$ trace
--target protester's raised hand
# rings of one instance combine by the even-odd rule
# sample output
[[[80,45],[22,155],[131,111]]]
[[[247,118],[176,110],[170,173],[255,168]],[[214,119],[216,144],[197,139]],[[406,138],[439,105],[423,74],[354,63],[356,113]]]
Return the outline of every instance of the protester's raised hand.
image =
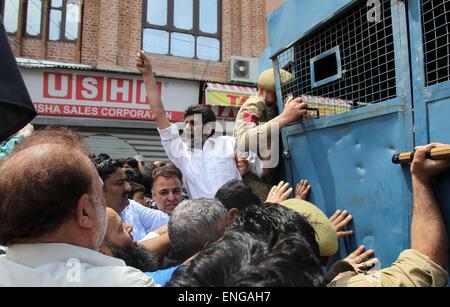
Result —
[[[150,60],[150,58],[142,51],[141,51],[136,54],[136,66],[140,73],[141,73],[144,75],[149,75],[153,74],[152,67]]]
[[[356,270],[360,270],[364,271],[369,270],[375,266],[379,260],[376,258],[369,259],[375,254],[374,250],[370,249],[366,251],[366,249],[364,245],[362,245],[355,251],[346,257],[344,260],[351,264]]]
[[[297,185],[295,192],[296,199],[307,200],[311,188],[307,180],[301,180]]]
[[[352,216],[345,210],[344,211],[338,210],[337,210],[334,215],[329,218],[329,220],[334,227],[335,227],[338,239],[339,238],[346,237],[352,235],[354,231],[350,230],[346,231],[342,231],[350,222],[352,220]]]
[[[268,198],[267,196],[266,202],[275,203],[279,203],[285,200],[290,196],[293,191],[293,190],[287,182],[281,181],[277,186],[273,186],[269,193]]]

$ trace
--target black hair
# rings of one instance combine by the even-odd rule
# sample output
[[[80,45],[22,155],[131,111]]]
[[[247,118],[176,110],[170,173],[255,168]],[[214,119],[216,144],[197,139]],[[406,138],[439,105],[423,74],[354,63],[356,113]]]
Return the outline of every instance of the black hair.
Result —
[[[255,194],[253,191],[247,184],[240,180],[231,180],[225,184],[217,191],[215,196],[226,208],[228,210],[235,208],[239,210],[242,210],[251,205],[261,206],[261,202],[259,198]]]
[[[106,182],[108,178],[112,175],[120,168],[122,168],[125,163],[126,162],[122,159],[105,159],[107,160],[103,160],[93,161],[93,162],[101,179],[105,182]]]
[[[131,183],[132,182],[137,183],[142,185],[143,183],[143,177],[141,173],[138,170],[134,169],[126,169],[124,172],[125,175],[127,179],[127,181]]]
[[[112,158],[107,154],[105,153],[101,153],[96,156],[99,158],[101,158],[105,160],[110,159]]]
[[[292,234],[282,237],[272,248],[263,240],[245,232],[229,232],[220,240],[211,244],[193,260],[185,270],[176,271],[168,285],[170,287],[302,287],[323,286],[324,281],[318,256],[312,250],[309,244],[298,234]]]
[[[113,244],[109,242],[105,242],[105,244],[112,252],[114,257],[123,260],[127,266],[133,267],[144,272],[153,272],[157,270],[159,265],[160,259],[159,255],[146,249],[145,247],[138,244],[134,244],[130,246],[124,247],[120,247]]]
[[[126,162],[131,168],[138,169],[139,163],[135,158],[131,158],[131,157],[126,159]]]
[[[182,180],[182,174],[180,170],[176,167],[172,167],[164,166],[162,167],[161,167],[154,169],[152,175],[153,179],[153,183],[156,182],[157,178],[162,176],[163,177],[167,178],[172,177],[177,177],[181,182]]]
[[[184,113],[184,118],[186,118],[189,116],[198,114],[202,115],[202,123],[205,124],[212,122],[212,123],[216,121],[216,117],[213,111],[205,106],[201,105],[193,105],[188,108]]]
[[[243,231],[248,232],[266,241],[271,247],[277,242],[280,236],[296,233],[302,235],[319,257],[319,246],[316,238],[316,234],[314,229],[304,216],[289,208],[276,204],[270,203],[266,203],[260,207],[258,206],[250,206],[239,212],[235,219],[228,228],[229,231]]]
[[[142,176],[143,184],[142,184],[145,188],[145,194],[150,195],[151,195],[151,192],[153,184],[153,179],[152,175],[154,168],[153,166],[145,166],[142,171]]]
[[[100,163],[106,160],[111,159],[109,155],[105,153],[101,153],[96,156],[95,155],[91,158],[92,163],[96,164],[95,165]]]
[[[145,187],[142,185],[134,182],[130,182],[131,188],[131,190],[129,194],[129,199],[133,199],[135,193],[142,192],[145,194]]]

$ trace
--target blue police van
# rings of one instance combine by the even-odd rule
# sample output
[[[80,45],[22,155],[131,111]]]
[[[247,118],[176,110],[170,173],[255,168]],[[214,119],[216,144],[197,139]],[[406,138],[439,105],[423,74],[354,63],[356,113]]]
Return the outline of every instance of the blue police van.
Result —
[[[279,109],[287,95],[302,96],[308,101],[311,119],[293,124],[282,131],[284,173],[292,185],[303,179],[309,180],[312,187],[310,200],[331,216],[337,209],[348,209],[354,218],[351,228],[355,231],[354,235],[341,241],[340,256],[344,256],[363,244],[375,250],[383,268],[392,264],[402,250],[410,247],[410,230],[412,211],[412,192],[409,166],[392,164],[392,156],[397,153],[414,150],[415,146],[435,142],[450,143],[450,0],[287,0],[267,18],[270,56],[274,70],[285,69],[293,74],[293,80],[281,86],[279,74],[276,74]],[[436,181],[437,194],[448,224],[450,216],[450,177],[448,171]]]

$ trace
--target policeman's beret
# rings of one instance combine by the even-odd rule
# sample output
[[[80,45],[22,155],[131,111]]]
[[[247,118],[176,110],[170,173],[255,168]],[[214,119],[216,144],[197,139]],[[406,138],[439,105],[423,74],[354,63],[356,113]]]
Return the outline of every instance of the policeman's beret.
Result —
[[[276,89],[275,85],[275,81],[274,70],[272,69],[268,69],[261,73],[259,77],[259,81],[258,83],[260,87],[269,92],[275,93]],[[280,75],[282,83],[284,84],[292,80],[292,74],[287,71],[283,70],[280,70]]]
[[[320,256],[324,257],[333,255],[337,252],[338,248],[338,241],[337,234],[335,229],[325,214],[321,210],[311,203],[303,200],[297,199],[290,199],[282,202],[280,204],[291,209],[292,209],[301,214],[309,221],[311,225],[314,229],[316,233],[316,238],[318,242],[320,251]]]

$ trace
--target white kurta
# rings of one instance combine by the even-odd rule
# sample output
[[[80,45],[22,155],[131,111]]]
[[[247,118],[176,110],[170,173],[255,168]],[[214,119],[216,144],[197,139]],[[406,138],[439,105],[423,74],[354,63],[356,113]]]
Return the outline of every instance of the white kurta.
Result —
[[[152,278],[132,267],[127,267],[122,260],[106,256],[96,251],[68,244],[22,244],[9,247],[6,255],[0,256],[0,286],[13,287],[17,286],[32,287],[42,287],[46,286],[55,287],[144,287],[157,286]]]
[[[242,180],[235,161],[236,153],[236,142],[234,137],[223,136],[219,137],[212,137],[207,139],[202,149],[192,149],[182,141],[177,127],[173,124],[169,127],[160,131],[161,140],[169,159],[181,170],[185,187],[191,199],[202,198],[200,197],[213,198],[220,187],[232,179]],[[251,164],[255,163],[256,158],[252,154],[249,160]],[[262,169],[257,172],[263,173]],[[255,168],[250,165],[250,169]]]

